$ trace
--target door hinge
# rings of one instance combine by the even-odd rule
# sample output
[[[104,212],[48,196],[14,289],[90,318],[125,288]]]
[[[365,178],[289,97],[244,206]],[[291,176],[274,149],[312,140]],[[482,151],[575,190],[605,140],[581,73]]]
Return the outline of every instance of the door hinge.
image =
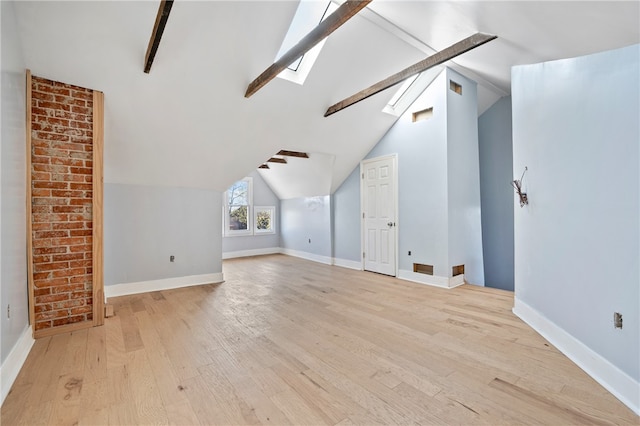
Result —
[[[363,211],[362,216],[363,220],[365,218],[365,214]]]
[[[365,257],[365,252],[361,253],[363,254],[363,260]]]
[[[364,179],[364,173],[362,173],[361,177],[362,175],[362,179]]]

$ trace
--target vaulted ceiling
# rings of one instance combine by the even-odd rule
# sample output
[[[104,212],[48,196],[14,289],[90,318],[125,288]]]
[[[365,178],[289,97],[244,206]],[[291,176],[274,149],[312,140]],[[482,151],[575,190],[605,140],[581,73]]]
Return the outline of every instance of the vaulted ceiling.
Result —
[[[639,2],[457,2],[376,0],[330,36],[303,86],[276,78],[249,99],[243,97],[248,84],[274,61],[298,4],[293,1],[247,1],[175,2],[150,74],[143,73],[144,58],[158,8],[158,2],[16,2],[15,7],[26,63],[35,75],[105,92],[105,182],[207,188],[222,191],[282,149],[315,153],[326,162],[322,168],[299,167],[300,173],[323,173],[323,188],[333,192],[397,119],[381,111],[395,91],[391,88],[330,117],[322,117],[328,106],[428,56],[478,31],[499,35],[498,39],[447,64],[479,83],[479,113],[510,92],[510,66],[577,56],[640,42]],[[303,185],[287,194],[309,195]],[[292,178],[284,175],[274,180],[285,186]]]

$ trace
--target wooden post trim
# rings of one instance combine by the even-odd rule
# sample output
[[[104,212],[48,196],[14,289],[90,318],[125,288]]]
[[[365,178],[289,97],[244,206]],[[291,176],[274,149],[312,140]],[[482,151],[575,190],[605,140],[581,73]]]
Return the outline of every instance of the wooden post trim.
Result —
[[[104,132],[104,94],[99,91],[93,91],[93,174],[92,189],[93,193],[92,206],[92,245],[92,253],[93,323],[94,326],[103,325],[105,312],[104,307],[104,276],[103,253],[103,154]]]
[[[39,330],[35,331],[34,336],[37,339],[45,337],[52,336],[68,332],[76,331],[93,327],[93,321],[83,321],[81,322],[73,323],[54,327],[46,328]]]

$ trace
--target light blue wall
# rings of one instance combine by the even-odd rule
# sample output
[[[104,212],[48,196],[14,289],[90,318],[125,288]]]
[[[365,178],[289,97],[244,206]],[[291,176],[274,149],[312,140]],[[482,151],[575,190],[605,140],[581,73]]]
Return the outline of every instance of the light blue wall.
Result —
[[[529,206],[515,208],[515,291],[517,300],[524,302],[638,382],[640,378],[640,246],[639,122],[640,112],[640,45],[578,58],[512,68],[512,79],[514,175],[519,175],[526,165],[529,169],[524,178],[524,185],[529,197]],[[623,313],[624,329],[613,329],[613,312]]]
[[[514,191],[510,184],[513,179],[513,160],[511,106],[511,97],[506,97],[501,99],[478,118],[481,198],[482,228],[485,286],[514,291],[514,204]]]
[[[451,277],[451,266],[464,263],[468,281],[482,286],[484,280],[482,258],[477,129],[477,100],[475,83],[449,69],[441,73],[409,109],[366,156],[367,159],[393,154],[398,155],[398,202],[399,206],[398,229],[398,248],[399,270],[413,272],[413,262],[433,265],[435,276]],[[360,175],[358,167],[334,194],[334,257],[350,260],[360,260]],[[433,107],[433,116],[425,121],[412,122],[411,113]],[[449,90],[449,76],[465,87],[461,96]]]
[[[0,160],[1,174],[0,226],[2,237],[0,251],[0,288],[1,360],[3,364],[28,324],[27,268],[26,251],[26,212],[25,201],[26,197],[25,110],[26,97],[25,82],[25,66],[16,26],[16,21],[12,2],[1,1],[0,5],[1,23],[1,134]],[[6,311],[9,304],[11,305],[11,319],[7,318]],[[14,373],[6,371],[7,375]]]
[[[434,275],[447,276],[448,271],[447,198],[447,147],[446,143],[447,121],[445,84],[447,80],[443,71],[411,107],[391,128],[365,158],[367,159],[397,153],[398,157],[398,202],[399,206],[398,229],[398,257],[400,270],[413,271],[413,262],[434,265]],[[433,117],[426,121],[411,122],[411,112],[433,107]],[[360,200],[359,185],[356,192],[352,195],[355,199]],[[408,251],[413,252],[410,257]]]
[[[313,197],[281,200],[281,240],[282,248],[308,253],[329,258],[331,257],[331,216],[330,195]]]
[[[484,271],[482,245],[481,213],[477,116],[477,83],[446,67],[447,121],[447,180],[448,198],[449,266],[465,265],[465,281],[477,285],[484,285]],[[448,88],[451,80],[462,86],[462,95]],[[452,276],[452,270],[445,276]]]
[[[247,175],[253,179],[253,202],[254,206],[274,206],[276,209],[275,217],[276,233],[251,236],[244,236],[222,237],[222,253],[230,253],[240,251],[280,247],[280,201],[256,170]]]
[[[333,257],[340,259],[354,261],[361,261],[360,251],[361,247],[360,192],[360,178],[359,168],[356,168],[335,192],[332,196],[333,230]]]
[[[117,184],[104,184],[104,250],[105,286],[109,285],[222,272],[221,233],[222,195],[216,191],[198,189],[159,187]],[[170,255],[175,255],[175,262],[170,262]]]

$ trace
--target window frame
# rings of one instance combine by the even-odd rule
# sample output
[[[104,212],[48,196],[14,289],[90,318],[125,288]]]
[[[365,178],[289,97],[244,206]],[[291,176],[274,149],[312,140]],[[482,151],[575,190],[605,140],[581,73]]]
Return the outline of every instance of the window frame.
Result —
[[[233,183],[223,194],[224,199],[223,212],[223,234],[225,237],[240,236],[248,236],[253,235],[253,177],[246,177]],[[235,230],[230,229],[230,218],[229,211],[232,206],[242,206],[245,204],[230,204],[229,196],[230,196],[229,191],[233,185],[242,181],[247,182],[247,197],[246,195],[247,203],[247,229]]]
[[[254,206],[254,212],[253,216],[254,226],[254,235],[267,235],[276,233],[276,206]],[[262,230],[258,229],[258,214],[262,211],[270,211],[271,217],[271,228],[267,230]]]

